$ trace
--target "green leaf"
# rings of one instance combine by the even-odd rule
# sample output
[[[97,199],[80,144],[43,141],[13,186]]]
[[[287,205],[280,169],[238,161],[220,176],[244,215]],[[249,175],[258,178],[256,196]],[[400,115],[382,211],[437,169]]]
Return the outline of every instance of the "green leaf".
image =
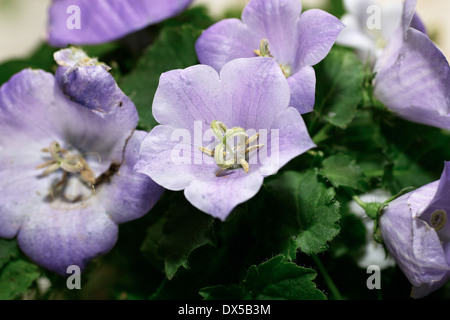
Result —
[[[317,275],[315,271],[310,269],[299,267],[294,263],[287,261],[284,256],[279,255],[257,266],[251,266],[248,271],[246,276],[239,286],[233,285],[229,287],[219,286],[203,288],[199,294],[206,299],[215,299],[219,300],[226,299],[278,300],[322,300],[326,299],[325,295],[318,289],[313,281]]]
[[[283,221],[285,228],[285,234],[292,234],[291,240],[296,247],[307,254],[313,254],[321,252],[328,248],[327,242],[331,241],[340,231],[339,227],[337,223],[340,217],[339,211],[340,205],[335,199],[335,192],[333,188],[329,188],[323,183],[319,181],[316,171],[311,170],[304,173],[300,173],[292,171],[288,171],[268,182],[268,187],[276,201],[275,206],[277,206],[277,214],[280,213],[279,219]]]
[[[16,241],[14,240],[6,240],[0,239],[0,269],[11,259],[17,259],[20,254],[20,252]]]
[[[383,179],[384,185],[388,187],[393,194],[394,194],[407,187],[420,187],[433,181],[439,178],[435,177],[423,168],[406,154],[399,151],[395,156],[392,163],[386,166],[386,173]]]
[[[367,190],[368,185],[368,181],[360,167],[356,163],[354,159],[347,155],[343,154],[339,154],[328,157],[324,160],[322,164],[322,169],[320,170],[320,174],[326,177],[334,187],[348,187],[352,188],[356,190],[363,191]]]
[[[209,16],[207,8],[203,6],[195,6],[185,11],[181,14],[173,18],[166,20],[161,23],[165,26],[171,26],[190,25],[196,28],[201,29],[206,29],[215,22]]]
[[[190,205],[184,200],[175,204],[155,223],[148,228],[148,235],[141,248],[147,258],[151,260],[162,261],[164,264],[164,269],[168,279],[172,279],[175,275],[178,269],[182,266],[187,269],[189,268],[188,259],[191,253],[196,249],[207,244],[213,244],[212,237],[213,224],[214,218],[199,211]]]
[[[0,275],[0,300],[8,300],[13,299],[17,297],[21,294],[27,291],[32,284],[40,275],[39,270],[37,266],[33,264],[23,260],[18,260],[11,262],[4,267]]]
[[[140,118],[139,126],[147,131],[158,124],[152,114],[152,106],[153,98],[159,83],[159,79],[162,73],[175,69],[182,69],[198,63],[197,56],[195,50],[195,43],[198,37],[201,33],[201,30],[189,25],[184,25],[180,27],[167,27],[163,28],[158,39],[155,42],[143,55],[138,62],[135,70],[122,78],[120,82],[120,86],[125,93],[129,96],[136,105]]]
[[[209,287],[202,288],[199,293],[205,300],[241,300],[248,294],[242,286],[234,284],[230,286],[225,286],[221,285]]]
[[[316,113],[323,114],[325,120],[335,126],[342,128],[346,128],[356,115],[358,106],[362,101],[364,96],[363,85],[366,74],[366,70],[353,51],[339,47],[334,47],[326,58],[316,66],[317,80],[316,107],[315,108]]]

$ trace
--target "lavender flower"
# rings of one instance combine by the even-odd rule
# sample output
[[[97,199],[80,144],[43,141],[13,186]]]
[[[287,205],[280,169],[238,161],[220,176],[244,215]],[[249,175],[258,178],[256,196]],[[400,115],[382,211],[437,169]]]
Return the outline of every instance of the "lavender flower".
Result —
[[[421,298],[441,287],[450,277],[450,225],[447,219],[447,214],[450,210],[450,162],[446,162],[445,168],[439,181],[428,184],[393,201],[388,205],[380,219],[380,226],[382,238],[387,248],[409,280],[413,284],[412,297]]]
[[[360,55],[371,60],[376,76],[374,80],[374,96],[400,117],[410,121],[446,129],[450,129],[450,96],[448,90],[450,86],[450,68],[445,57],[427,36],[423,25],[415,12],[417,0],[410,0],[389,2],[386,7],[382,6],[383,2],[371,0],[346,0],[346,5],[350,13],[342,19],[350,26],[337,38],[337,43],[348,45],[357,48]],[[378,4],[381,11],[380,29],[375,28],[371,30],[366,26],[369,18],[368,7]]]
[[[278,169],[295,157],[315,146],[308,134],[302,118],[296,109],[288,107],[290,96],[289,85],[275,59],[255,57],[233,60],[224,66],[219,74],[211,67],[204,65],[193,66],[183,70],[175,70],[162,74],[153,104],[153,115],[161,125],[155,127],[145,139],[141,148],[141,158],[136,167],[137,171],[146,174],[159,184],[170,190],[183,190],[186,197],[194,206],[215,217],[225,220],[235,206],[253,197],[260,190],[264,177],[276,173]]]
[[[27,69],[16,74],[0,88],[0,215],[0,237],[10,239],[17,236],[19,247],[36,263],[64,276],[69,265],[78,265],[82,270],[90,260],[109,251],[117,240],[118,224],[141,217],[150,210],[162,193],[162,189],[146,176],[133,172],[133,167],[137,160],[140,144],[147,133],[134,130],[138,120],[137,112],[133,104],[117,86],[107,67],[93,59],[89,59],[83,52],[75,49],[66,49],[55,53],[55,59],[60,66],[54,76],[44,71]]]
[[[69,44],[77,45],[86,44],[98,44],[114,40],[124,36],[129,33],[142,29],[148,25],[155,24],[163,20],[179,14],[189,6],[192,0],[97,0],[79,0],[74,2],[73,0],[53,0],[50,10],[50,15],[48,31],[48,42],[54,46],[63,47]]]
[[[316,80],[313,66],[322,60],[328,53],[338,35],[344,26],[337,18],[321,10],[315,9],[306,11],[301,14],[302,5],[300,0],[251,0],[243,11],[242,20],[234,19],[223,20],[210,27],[201,35],[196,44],[196,49],[200,62],[211,66],[218,71],[228,62],[237,58],[261,56],[275,57],[288,80],[291,92],[291,100],[290,105],[294,107],[301,113],[306,113],[313,110],[315,99],[315,88]]]
[[[450,130],[450,95],[449,91],[450,85],[450,67],[444,55],[432,42],[427,35],[412,27],[407,27],[414,11],[411,5],[414,1],[407,1],[401,31],[391,42],[383,55],[377,63],[375,70],[377,74],[374,80],[374,96],[399,116],[410,121]],[[410,6],[408,11],[408,3]]]

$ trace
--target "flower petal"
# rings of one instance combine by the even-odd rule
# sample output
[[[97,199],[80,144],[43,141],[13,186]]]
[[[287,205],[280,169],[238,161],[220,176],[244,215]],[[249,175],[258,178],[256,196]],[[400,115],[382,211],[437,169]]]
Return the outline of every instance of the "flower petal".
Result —
[[[260,40],[256,34],[246,25],[237,19],[225,19],[213,25],[204,31],[197,41],[195,47],[200,63],[211,66],[219,72],[226,63],[237,58],[256,57],[254,50],[259,48]]]
[[[211,67],[203,65],[196,65],[183,70],[173,70],[162,74],[160,78],[159,85],[154,97],[153,106],[153,114],[155,118],[160,124],[172,126],[176,128],[183,128],[193,131],[194,127],[194,121],[202,121],[208,124],[213,120],[222,119],[221,121],[230,119],[230,110],[224,107],[221,97],[219,74]]]
[[[225,173],[220,178],[213,175],[208,179],[202,180],[195,180],[185,189],[184,193],[189,202],[195,206],[196,208],[224,221],[232,210],[239,204],[244,202],[256,195],[263,183],[263,178],[259,173],[255,172],[246,173],[242,170],[232,170]]]
[[[302,8],[301,1],[295,0],[251,0],[245,8],[242,14],[242,21],[252,30],[256,33],[258,42],[265,37],[269,42],[271,52],[280,64],[291,64],[294,60],[296,52],[298,37],[298,30],[294,28],[298,23]],[[259,49],[259,45],[255,49]]]
[[[54,80],[51,74],[41,71],[34,71],[27,69],[15,75],[0,88],[0,127],[2,131],[0,138],[0,191],[4,200],[0,202],[0,237],[12,238],[16,235],[25,214],[29,213],[48,193],[49,181],[44,177],[39,177],[42,171],[37,170],[36,167],[46,161],[41,149],[49,145],[51,141],[62,137],[63,133],[58,129],[60,120],[57,115],[57,109],[64,106],[64,100],[55,99],[53,94],[54,88]]]
[[[124,144],[125,140],[135,128],[138,122],[137,110],[131,100],[120,90],[111,74],[107,70],[106,66],[98,63],[95,59],[91,59],[78,49],[72,48],[58,51],[55,55],[55,59],[60,66],[56,73],[56,82],[65,96],[75,103],[69,104],[73,117],[64,129],[67,141],[77,141],[76,146],[82,150],[99,152],[104,158],[115,144]],[[87,139],[79,139],[82,134]]]
[[[420,211],[418,212],[418,216],[427,223],[431,226],[431,217],[434,212],[438,210],[446,210],[446,220],[449,213],[450,215],[450,198],[449,194],[450,174],[450,162],[446,162],[445,167],[441,176],[438,187],[436,191],[428,205],[424,208],[420,208]],[[450,241],[450,222],[448,222],[437,232],[441,241],[448,242]]]
[[[236,59],[224,66],[220,73],[222,88],[224,95],[224,105],[223,110],[228,110],[231,114],[231,123],[227,123],[223,120],[228,127],[241,127],[246,130],[253,129],[257,131],[261,129],[267,129],[271,127],[272,123],[279,113],[287,108],[290,100],[290,89],[287,81],[275,59],[269,58],[255,57],[257,58],[250,58]]]
[[[313,68],[309,66],[305,66],[287,79],[291,90],[291,95],[290,106],[294,107],[302,114],[307,113],[313,111],[314,106],[315,102],[315,95],[316,79],[315,72]]]
[[[196,134],[192,135],[190,131],[163,125],[154,127],[142,143],[140,153],[140,159],[135,168],[137,172],[148,175],[157,183],[167,189],[177,191],[182,190],[188,186],[191,182],[197,178],[203,179],[210,176],[214,177],[219,168],[209,156],[203,154],[198,148],[203,146],[202,135],[202,129],[207,129],[204,127],[199,129],[200,134]],[[197,139],[200,141],[192,141],[192,139]]]
[[[77,265],[82,271],[91,259],[106,253],[113,247],[117,239],[118,227],[103,210],[103,208],[92,203],[87,203],[85,208],[82,204],[71,210],[63,210],[51,209],[48,204],[44,203],[28,215],[18,234],[18,244],[25,254],[38,264],[63,276],[67,275],[66,271],[68,266]]]
[[[298,26],[299,34],[299,43],[297,47],[297,53],[295,66],[299,68],[306,65],[308,66],[312,66],[323,60],[330,50],[344,26],[341,21],[332,15],[324,11],[317,9],[311,9],[302,13]]]
[[[301,116],[295,108],[288,108],[280,114],[272,124],[271,131],[267,144],[267,152],[268,158],[264,158],[260,152],[259,156],[260,160],[263,164],[259,169],[259,172],[264,176],[275,174],[278,170],[294,158],[304,153],[310,149],[316,147],[316,146],[310,137],[305,124]],[[278,134],[274,134],[277,130]]]
[[[416,122],[449,129],[450,125],[448,114],[450,110],[450,95],[448,91],[450,84],[450,68],[446,59],[426,35],[417,30],[410,28],[407,33],[407,38],[402,47],[398,58],[392,66],[388,68],[383,67],[379,70],[375,79],[375,86],[374,90],[375,96],[389,108],[404,118]]]
[[[141,131],[135,131],[133,135],[128,142],[125,151],[124,158],[124,162],[121,166],[117,175],[113,177],[112,181],[100,187],[100,190],[97,196],[102,199],[102,205],[105,206],[105,210],[112,219],[118,224],[137,219],[146,214],[155,204],[159,199],[163,192],[163,188],[158,185],[147,176],[134,171],[134,167],[139,157],[139,150],[142,142],[148,133]],[[122,149],[118,152],[122,153]]]
[[[72,44],[96,44],[106,42],[117,39],[127,34],[143,28],[149,25],[157,23],[165,19],[176,15],[183,11],[193,0],[142,0],[138,1],[128,0],[98,0],[94,1],[86,0],[79,0],[75,2],[71,0],[55,0],[50,8],[49,32],[48,40],[52,45],[62,47]],[[78,13],[80,21],[79,30],[77,27],[72,20],[77,17]]]

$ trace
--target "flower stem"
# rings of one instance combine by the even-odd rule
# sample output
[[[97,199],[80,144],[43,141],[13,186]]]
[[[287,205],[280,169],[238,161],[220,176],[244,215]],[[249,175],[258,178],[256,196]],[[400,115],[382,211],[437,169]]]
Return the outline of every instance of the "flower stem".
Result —
[[[373,202],[367,203],[363,201],[356,195],[352,195],[352,199],[364,210],[367,216],[373,220],[377,220],[378,218],[379,212],[381,207],[382,209],[383,205],[383,204],[375,202]]]
[[[365,202],[361,200],[359,196],[355,195],[353,195],[352,198],[361,208],[365,210],[366,208],[367,207]]]
[[[332,296],[333,300],[344,300],[340,293],[338,289],[329,275],[327,271],[321,261],[317,255],[313,255],[311,256],[319,270],[327,285]]]
[[[329,124],[327,124],[319,130],[314,136],[312,139],[314,143],[318,145],[319,144],[324,141],[326,141],[329,137],[329,130],[330,132],[333,128],[333,125]]]

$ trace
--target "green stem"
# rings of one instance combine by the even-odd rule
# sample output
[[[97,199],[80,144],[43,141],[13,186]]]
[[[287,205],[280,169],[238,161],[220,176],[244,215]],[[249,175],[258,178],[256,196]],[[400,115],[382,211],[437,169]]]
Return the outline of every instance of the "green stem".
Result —
[[[338,289],[329,275],[323,264],[317,256],[318,255],[313,255],[311,256],[318,268],[327,285],[332,296],[334,300],[344,300],[340,293]]]
[[[352,198],[362,209],[366,210],[367,204],[363,201],[361,200],[359,196],[355,195],[353,195]]]
[[[361,200],[356,194],[352,195],[352,199],[363,209],[368,217],[374,220],[378,219],[379,212],[380,210],[383,206],[383,204],[375,202],[373,202],[367,203]]]
[[[332,130],[334,126],[330,124],[327,124],[321,128],[314,136],[312,139],[314,143],[318,145],[320,143],[327,140],[329,137],[328,133]]]

